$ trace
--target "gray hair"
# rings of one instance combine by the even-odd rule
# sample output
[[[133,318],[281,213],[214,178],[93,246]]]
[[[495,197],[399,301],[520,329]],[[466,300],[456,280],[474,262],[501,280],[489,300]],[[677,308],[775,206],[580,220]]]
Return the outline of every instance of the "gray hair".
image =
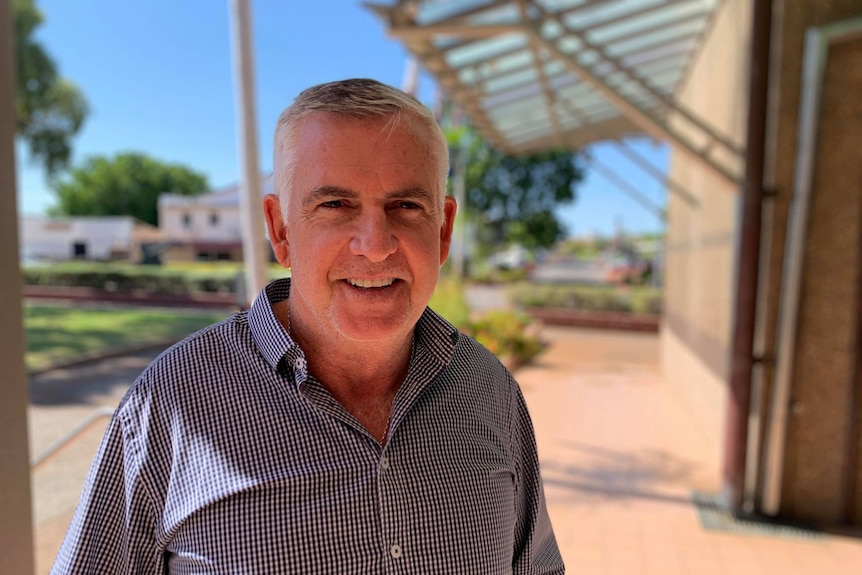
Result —
[[[416,119],[427,128],[429,137],[436,140],[437,157],[430,159],[436,163],[440,177],[440,201],[446,193],[446,180],[449,169],[448,149],[445,135],[432,112],[414,97],[400,90],[372,79],[348,79],[316,85],[301,92],[292,104],[283,111],[278,120],[274,140],[274,177],[276,194],[282,199],[290,188],[295,164],[295,139],[299,122],[305,117],[314,113],[326,113],[360,119],[389,119],[386,129],[392,130],[397,126],[404,114]]]

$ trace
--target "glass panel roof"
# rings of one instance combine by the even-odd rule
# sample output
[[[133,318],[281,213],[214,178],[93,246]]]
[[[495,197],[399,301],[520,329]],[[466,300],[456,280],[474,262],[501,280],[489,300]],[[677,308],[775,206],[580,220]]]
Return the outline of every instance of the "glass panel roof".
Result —
[[[564,143],[581,146],[600,140],[646,133],[644,118],[661,118],[675,106],[673,98],[685,80],[689,61],[710,24],[719,0],[389,0],[388,4],[368,5],[382,17],[390,34],[401,40],[491,142],[511,152],[558,146]]]

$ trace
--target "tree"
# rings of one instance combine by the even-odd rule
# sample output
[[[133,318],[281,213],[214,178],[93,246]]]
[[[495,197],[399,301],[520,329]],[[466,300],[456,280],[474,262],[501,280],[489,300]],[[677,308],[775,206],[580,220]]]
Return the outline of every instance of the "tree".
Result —
[[[453,172],[464,168],[466,210],[476,225],[476,237],[480,250],[485,253],[505,244],[520,244],[528,248],[549,247],[566,235],[566,228],[554,213],[558,206],[575,201],[575,186],[584,176],[575,153],[562,150],[541,152],[517,156],[507,155],[484,142],[475,132],[464,126],[447,129]]]
[[[183,166],[164,163],[139,153],[123,153],[112,158],[98,157],[88,158],[81,166],[73,168],[67,177],[55,182],[54,189],[59,203],[50,212],[55,215],[130,215],[153,225],[158,225],[158,197],[162,192],[183,195],[196,195],[209,188],[206,176]]]
[[[87,105],[83,96],[75,85],[59,76],[55,63],[42,46],[32,36],[45,19],[32,0],[12,0],[12,9],[16,42],[15,46],[17,62],[16,97],[16,132],[28,145],[30,157],[43,165],[49,176],[53,176],[68,165],[71,152],[71,139],[80,130],[87,113]]]

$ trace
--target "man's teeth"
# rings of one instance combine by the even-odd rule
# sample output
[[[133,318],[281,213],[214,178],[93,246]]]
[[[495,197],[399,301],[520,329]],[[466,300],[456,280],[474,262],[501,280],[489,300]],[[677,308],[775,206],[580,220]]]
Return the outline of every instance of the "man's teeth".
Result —
[[[394,282],[394,278],[387,278],[385,279],[368,280],[358,279],[348,279],[348,282],[352,285],[356,287],[365,288],[375,288],[386,287],[390,285]]]

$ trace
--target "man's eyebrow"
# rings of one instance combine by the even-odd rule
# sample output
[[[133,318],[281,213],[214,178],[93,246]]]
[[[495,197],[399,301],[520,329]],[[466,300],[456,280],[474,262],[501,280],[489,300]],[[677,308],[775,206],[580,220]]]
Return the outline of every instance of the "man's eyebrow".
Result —
[[[325,185],[313,189],[303,198],[302,207],[308,207],[325,200],[352,199],[356,198],[358,194],[351,190],[337,186]],[[387,194],[388,199],[399,200],[407,199],[433,203],[436,197],[435,193],[421,187],[413,187],[394,191]]]
[[[387,195],[392,199],[411,199],[424,201],[432,204],[436,196],[436,195],[427,189],[419,187],[406,188],[408,189],[394,191]]]
[[[313,189],[303,198],[302,207],[308,207],[317,203],[325,199],[329,200],[334,199],[348,199],[355,198],[357,194],[350,190],[336,186],[325,185]]]

